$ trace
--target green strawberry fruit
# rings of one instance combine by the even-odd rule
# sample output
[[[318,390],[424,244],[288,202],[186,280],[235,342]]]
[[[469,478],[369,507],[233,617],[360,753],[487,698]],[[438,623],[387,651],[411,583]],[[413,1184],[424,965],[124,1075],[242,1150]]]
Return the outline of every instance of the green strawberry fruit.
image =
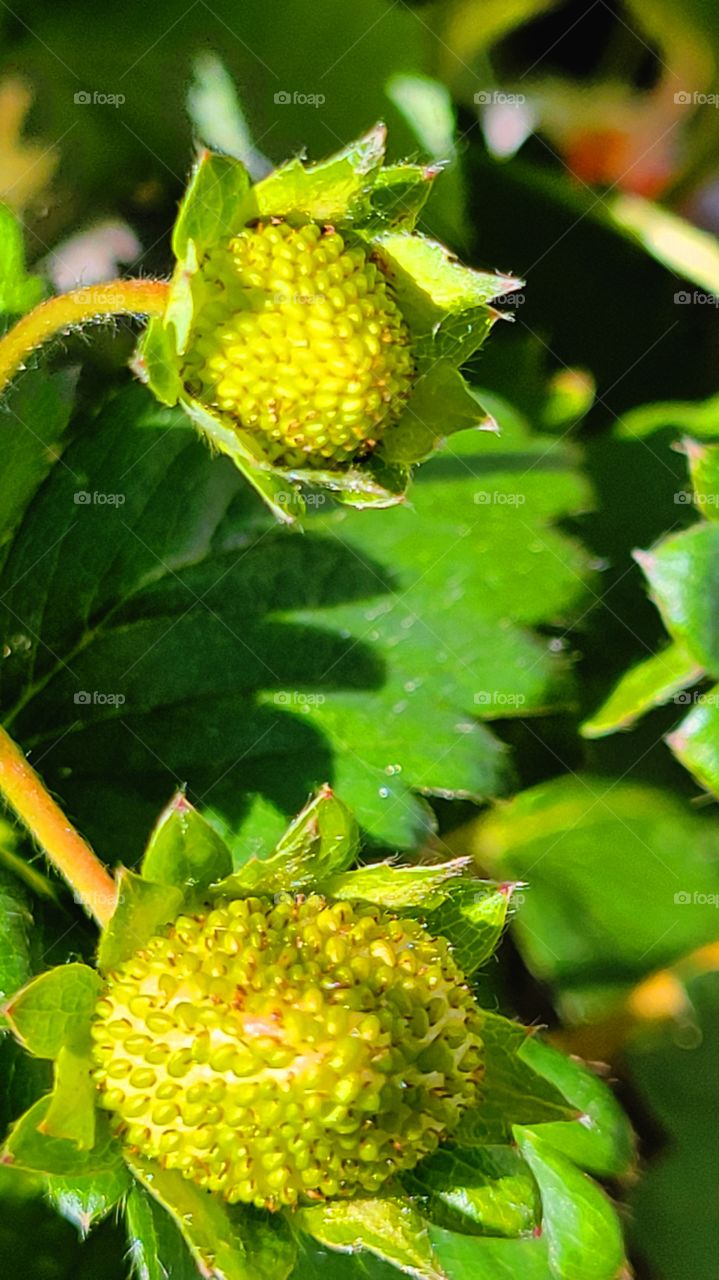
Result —
[[[342,463],[373,450],[388,426],[399,416],[412,387],[413,367],[409,334],[387,282],[361,245],[351,247],[333,227],[308,222],[301,226],[275,220],[258,224],[209,252],[196,277],[195,331],[182,374],[187,389],[197,400],[235,420],[239,427],[260,438],[271,461],[287,466],[307,464],[318,466]]]
[[[126,1145],[227,1198],[273,1209],[302,1200],[375,1192],[394,1173],[411,1168],[452,1132],[465,1108],[476,1104],[483,1071],[480,1011],[445,939],[431,937],[421,924],[367,903],[332,902],[319,895],[283,895],[221,901],[203,914],[180,916],[163,936],[156,936],[110,975],[93,1023],[95,1074],[102,1099]]]

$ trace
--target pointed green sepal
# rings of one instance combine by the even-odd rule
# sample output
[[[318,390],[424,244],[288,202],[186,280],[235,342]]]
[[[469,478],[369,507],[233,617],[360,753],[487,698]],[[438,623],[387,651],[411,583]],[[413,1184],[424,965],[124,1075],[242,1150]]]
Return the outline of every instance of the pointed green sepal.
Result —
[[[434,1253],[426,1223],[407,1198],[387,1196],[349,1200],[334,1200],[300,1209],[295,1215],[295,1221],[300,1228],[328,1247],[350,1253],[365,1250],[420,1280],[447,1280]]]
[[[286,1280],[293,1266],[295,1247],[284,1217],[237,1206],[231,1211],[218,1197],[192,1183],[175,1170],[164,1169],[157,1163],[127,1155],[130,1169],[145,1188],[172,1217],[180,1231],[202,1275],[220,1277],[224,1280]]]
[[[462,879],[449,884],[444,902],[428,914],[425,924],[433,935],[442,934],[450,940],[457,963],[468,977],[490,958],[499,944],[505,925],[515,884],[489,885],[469,879]]]
[[[183,791],[176,793],[160,817],[152,833],[141,864],[141,874],[143,878],[156,883],[175,886],[185,894],[204,890],[208,885],[232,873],[232,856],[223,839],[186,798]]]
[[[254,195],[258,215],[281,217],[299,213],[316,222],[325,223],[364,221],[370,208],[367,199],[383,161],[386,141],[386,127],[378,124],[361,138],[324,162],[306,166],[296,159],[280,167],[256,185]]]
[[[483,306],[522,287],[523,282],[515,277],[477,271],[462,264],[444,245],[427,237],[401,230],[391,230],[374,237],[373,252],[394,285],[403,314],[413,334],[417,336],[430,332],[447,313],[458,314]]]
[[[48,1110],[39,1128],[41,1132],[53,1137],[66,1139],[82,1150],[89,1150],[94,1146],[96,1130],[96,1091],[92,1077],[93,1061],[89,1053],[81,1053],[67,1046],[62,1046],[55,1062],[55,1081]]]
[[[13,997],[5,1008],[5,1014],[15,1035],[27,1050],[36,1057],[54,1059],[65,1046],[83,1051],[89,1046],[89,1025],[100,992],[101,979],[94,969],[80,963],[73,963],[51,969],[34,979],[17,993]]]
[[[427,458],[446,437],[458,431],[494,425],[494,421],[483,408],[458,370],[445,361],[438,361],[419,377],[412,397],[399,420],[388,432],[380,447],[381,456],[390,464],[405,464],[419,462]]]
[[[522,1126],[514,1126],[514,1137],[539,1186],[542,1200],[542,1232],[547,1240],[550,1263],[554,1277],[570,1277],[574,1280],[614,1280],[622,1274],[625,1260],[620,1223],[607,1196],[589,1177],[576,1169],[570,1161],[547,1146],[538,1136]]]
[[[212,886],[213,893],[220,896],[240,896],[250,893],[270,893],[298,888],[307,884],[318,885],[329,875],[352,864],[359,846],[359,832],[353,815],[328,786],[324,786],[299,814],[277,845],[272,855],[266,859],[252,859],[237,872]]]
[[[330,897],[342,900],[363,900],[395,910],[422,907],[425,911],[439,905],[449,894],[451,881],[463,873],[470,862],[468,858],[458,858],[449,863],[432,866],[401,866],[388,862],[360,868],[330,877],[323,882],[322,889]]]
[[[229,238],[238,231],[253,211],[250,201],[250,178],[242,162],[235,158],[204,150],[200,155],[181,205],[173,232],[172,247],[178,261],[183,264],[192,245],[198,260],[206,250],[222,240]]]
[[[576,1120],[578,1113],[577,1108],[568,1103],[563,1093],[551,1082],[535,1071],[523,1056],[523,1048],[534,1032],[499,1015],[482,1011],[482,1036],[485,1071],[481,1088],[482,1098],[477,1106],[466,1111],[452,1135],[452,1140],[460,1145],[472,1146],[505,1142],[511,1138],[512,1124],[538,1124],[547,1122]]]
[[[76,1143],[65,1138],[55,1137],[42,1131],[52,1102],[52,1094],[38,1100],[13,1126],[0,1156],[0,1162],[18,1169],[78,1180],[92,1179],[105,1173],[120,1176],[123,1166],[121,1147],[112,1134],[106,1117],[101,1113],[97,1114],[95,1142],[89,1150],[80,1149]]]
[[[117,876],[118,904],[107,926],[101,934],[97,954],[98,967],[104,972],[114,969],[128,959],[155,934],[176,917],[182,906],[184,894],[180,889],[174,886],[152,882],[124,868],[120,868]]]

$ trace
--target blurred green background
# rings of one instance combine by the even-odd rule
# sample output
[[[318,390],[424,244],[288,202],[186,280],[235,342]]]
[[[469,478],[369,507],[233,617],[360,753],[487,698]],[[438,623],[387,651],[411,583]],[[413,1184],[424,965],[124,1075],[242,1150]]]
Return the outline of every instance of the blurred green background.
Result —
[[[24,218],[30,261],[60,282],[112,272],[117,260],[137,274],[168,273],[169,234],[197,139],[242,153],[257,173],[299,151],[320,159],[384,118],[390,127],[390,157],[420,157],[446,165],[423,224],[477,266],[516,273],[527,285],[472,370],[477,383],[521,410],[542,443],[538,456],[565,445],[594,497],[570,505],[553,556],[575,563],[569,547],[583,543],[585,569],[573,614],[538,626],[572,667],[573,693],[561,707],[494,726],[513,753],[515,791],[541,786],[539,838],[556,853],[542,862],[512,834],[512,809],[501,809],[493,844],[468,803],[433,801],[440,835],[458,848],[471,845],[490,874],[500,865],[530,882],[529,904],[487,985],[501,1002],[531,1021],[564,1022],[566,1044],[606,1058],[640,1136],[637,1184],[612,1189],[624,1206],[635,1272],[648,1280],[712,1280],[716,1275],[719,1162],[714,1134],[719,1068],[719,984],[713,952],[686,963],[676,1019],[646,1019],[628,1038],[603,1033],[607,992],[624,992],[666,962],[676,963],[719,935],[711,909],[682,917],[669,891],[716,888],[719,830],[714,802],[697,806],[698,788],[662,741],[682,710],[670,703],[631,734],[586,743],[576,727],[604,699],[622,671],[662,643],[663,629],[630,553],[694,519],[684,500],[686,464],[675,442],[696,423],[684,401],[698,402],[716,392],[719,198],[719,11],[711,0],[553,3],[549,0],[448,0],[444,3],[223,0],[83,3],[17,0],[0,8],[0,196]],[[7,1185],[0,1231],[4,1257],[33,1245],[31,1280],[121,1276],[124,1244],[108,1221],[79,1249],[76,1230]],[[131,335],[94,335],[87,382],[123,381]],[[570,802],[589,796],[568,826],[556,785],[568,785]],[[631,411],[662,402],[649,435]],[[705,436],[719,436],[719,408],[706,408]],[[660,894],[655,882],[657,862],[677,868]],[[662,209],[683,219],[667,225]]]

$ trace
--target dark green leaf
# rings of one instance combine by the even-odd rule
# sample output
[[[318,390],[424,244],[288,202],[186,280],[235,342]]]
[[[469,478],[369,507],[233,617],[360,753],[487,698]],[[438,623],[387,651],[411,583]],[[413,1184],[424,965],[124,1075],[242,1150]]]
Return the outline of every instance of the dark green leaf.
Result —
[[[43,765],[45,778],[107,860],[129,861],[145,844],[147,832],[171,788],[186,780],[190,801],[203,806],[237,853],[244,851],[243,818],[258,795],[278,814],[293,815],[317,784],[328,778],[375,841],[395,850],[412,848],[428,834],[428,810],[416,793],[481,797],[501,791],[509,782],[507,753],[479,720],[531,714],[568,698],[567,662],[531,629],[567,619],[579,601],[587,557],[550,524],[585,503],[586,492],[561,446],[531,439],[518,417],[492,403],[504,429],[503,439],[466,433],[453,437],[452,452],[420,469],[412,506],[382,512],[315,509],[303,538],[276,527],[228,466],[210,458],[188,430],[166,429],[181,416],[158,408],[139,387],[117,398],[65,455],[28,511],[0,582],[3,639],[13,651],[3,662],[5,706],[15,710],[14,733],[27,750],[55,743]],[[73,502],[78,487],[90,495],[117,496],[118,502]],[[258,853],[270,852],[266,823]],[[21,617],[26,642],[13,644]]]
[[[74,395],[75,378],[67,373],[51,375],[38,371],[27,373],[4,392],[0,408],[1,474],[0,495],[0,545],[5,543],[34,493],[61,454],[60,442],[71,413]],[[18,644],[22,635],[21,627],[18,632]]]

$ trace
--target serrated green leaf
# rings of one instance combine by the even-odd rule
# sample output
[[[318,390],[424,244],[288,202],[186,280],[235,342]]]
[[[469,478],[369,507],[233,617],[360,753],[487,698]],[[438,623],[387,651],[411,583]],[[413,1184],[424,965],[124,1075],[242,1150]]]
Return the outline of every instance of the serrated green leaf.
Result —
[[[258,213],[264,216],[283,216],[298,211],[317,222],[351,222],[355,217],[364,222],[368,207],[365,200],[373,185],[375,177],[384,157],[386,131],[384,125],[378,124],[356,142],[322,162],[306,166],[296,159],[280,167],[254,187],[253,195]]]
[[[495,1014],[483,1010],[482,1019],[483,1058],[485,1069],[481,1089],[481,1100],[476,1106],[466,1111],[452,1134],[452,1141],[462,1146],[473,1147],[480,1144],[494,1144],[506,1142],[511,1136],[512,1126],[516,1124],[534,1124],[575,1119],[577,1112],[555,1085],[537,1073],[525,1059],[521,1051],[532,1031]]]
[[[11,1130],[2,1152],[1,1161],[16,1168],[84,1182],[106,1173],[115,1176],[122,1167],[122,1157],[120,1145],[112,1135],[106,1116],[98,1112],[95,1143],[90,1150],[82,1150],[72,1141],[43,1133],[39,1127],[44,1123],[51,1104],[51,1095],[37,1101],[16,1123]]]
[[[232,869],[232,858],[229,848],[215,830],[189,802],[182,791],[176,793],[161,815],[152,833],[141,863],[141,875],[146,879],[160,884],[173,885],[185,893],[206,889],[208,885],[229,875]]]
[[[55,1058],[64,1046],[83,1050],[88,1046],[90,1021],[100,992],[101,981],[96,971],[83,964],[73,963],[51,969],[36,978],[14,995],[4,1011],[14,1033],[28,1051],[37,1057]]]
[[[26,892],[16,878],[0,867],[0,999],[3,1005],[10,995],[29,981],[32,972],[29,940],[32,927],[32,916],[28,905]],[[12,831],[0,818],[0,840],[9,841],[14,839]],[[0,1015],[0,1029],[7,1025],[3,1011]]]
[[[701,666],[712,672],[719,672],[719,629],[713,604],[719,587],[719,525],[703,523],[678,534],[671,535],[648,552],[636,553],[636,557],[649,583],[652,597],[672,638],[684,646]]]
[[[452,862],[433,866],[398,866],[392,863],[382,863],[360,868],[325,879],[321,887],[328,897],[344,900],[363,900],[381,905],[390,909],[402,910],[420,906],[429,909],[438,905],[447,897],[451,881],[466,869],[467,863],[466,859],[457,859]]]
[[[555,1086],[567,1100],[581,1113],[576,1121],[543,1122],[535,1131],[543,1143],[559,1151],[585,1170],[599,1177],[618,1177],[626,1175],[634,1161],[634,1140],[629,1120],[609,1087],[575,1058],[568,1057],[537,1037],[526,1040],[520,1052],[521,1056],[536,1072]]]
[[[571,1276],[573,1280],[616,1280],[624,1264],[624,1251],[619,1221],[608,1198],[588,1176],[577,1171],[571,1162],[548,1147],[534,1134],[520,1126],[515,1126],[514,1134],[521,1152],[527,1161],[539,1185],[542,1201],[542,1231],[546,1237],[552,1274],[558,1280]]]
[[[7,206],[0,202],[0,312],[12,315],[19,315],[29,310],[40,301],[45,290],[44,282],[40,276],[30,275],[26,272],[22,230],[15,216]]]
[[[504,437],[463,432],[452,438],[452,451],[421,468],[410,506],[360,513],[313,504],[303,538],[277,527],[227,464],[210,459],[177,410],[158,410],[141,387],[117,396],[74,442],[25,515],[0,578],[0,631],[11,652],[3,661],[4,702],[17,739],[36,753],[54,743],[42,766],[47,783],[108,862],[129,862],[143,846],[158,811],[180,779],[241,856],[243,820],[258,795],[279,815],[293,816],[318,783],[328,778],[375,842],[391,850],[415,848],[431,828],[431,813],[418,793],[483,798],[509,786],[509,753],[480,721],[564,705],[571,693],[567,663],[534,628],[566,624],[579,605],[589,562],[584,552],[551,525],[587,503],[587,491],[563,445],[530,437],[521,419],[493,400]],[[123,504],[74,504],[78,487],[90,493],[119,495]],[[18,616],[28,642],[18,643]]]
[[[98,946],[97,959],[99,968],[106,972],[115,968],[133,955],[135,951],[157,933],[178,914],[183,902],[183,892],[174,886],[152,882],[122,867],[117,874],[117,906],[108,924],[101,934]]]
[[[250,214],[249,202],[250,180],[244,165],[235,158],[205,151],[197,162],[183,200],[173,232],[172,249],[179,262],[186,258],[191,242],[198,259],[210,247],[219,241],[228,240],[240,229]]]
[[[445,901],[437,908],[432,910],[427,920],[428,927],[433,934],[444,934],[451,942],[454,955],[460,968],[468,976],[485,963],[497,948],[506,922],[513,886],[491,887],[476,880],[449,882]]]
[[[66,1139],[82,1150],[89,1150],[94,1146],[96,1130],[96,1104],[97,1096],[92,1074],[94,1063],[89,1052],[79,1052],[66,1044],[61,1047],[56,1059],[54,1085],[49,1107],[39,1129],[50,1137]]]
[[[526,1163],[513,1146],[506,1145],[486,1146],[471,1148],[444,1146],[402,1178],[403,1185],[419,1205],[424,1216],[434,1224],[447,1230],[483,1236],[520,1236],[533,1230],[540,1224],[541,1208],[536,1183]]]
[[[197,1280],[198,1269],[178,1228],[169,1213],[135,1181],[125,1203],[125,1218],[127,1228],[130,1258],[134,1274],[141,1280]]]
[[[297,1225],[322,1243],[336,1249],[353,1252],[358,1249],[364,1249],[391,1263],[402,1271],[425,1280],[444,1280],[444,1274],[434,1256],[426,1224],[407,1199],[387,1197],[332,1201],[299,1209],[295,1215]]]
[[[291,1272],[295,1254],[295,1248],[284,1220],[281,1216],[239,1207],[231,1211],[220,1199],[184,1178],[180,1173],[133,1156],[128,1161],[130,1168],[146,1189],[169,1213],[179,1228],[202,1274],[220,1280],[284,1280]]]
[[[648,709],[664,704],[681,691],[702,677],[704,671],[682,644],[674,643],[633,667],[622,677],[606,701],[581,727],[581,734],[588,739],[599,738],[620,728],[628,728]]]
[[[120,1160],[114,1168],[77,1179],[47,1175],[43,1178],[44,1190],[51,1204],[60,1215],[75,1226],[83,1237],[87,1235],[91,1228],[115,1208],[131,1188],[131,1179],[125,1163]],[[187,1280],[196,1280],[194,1276]]]

